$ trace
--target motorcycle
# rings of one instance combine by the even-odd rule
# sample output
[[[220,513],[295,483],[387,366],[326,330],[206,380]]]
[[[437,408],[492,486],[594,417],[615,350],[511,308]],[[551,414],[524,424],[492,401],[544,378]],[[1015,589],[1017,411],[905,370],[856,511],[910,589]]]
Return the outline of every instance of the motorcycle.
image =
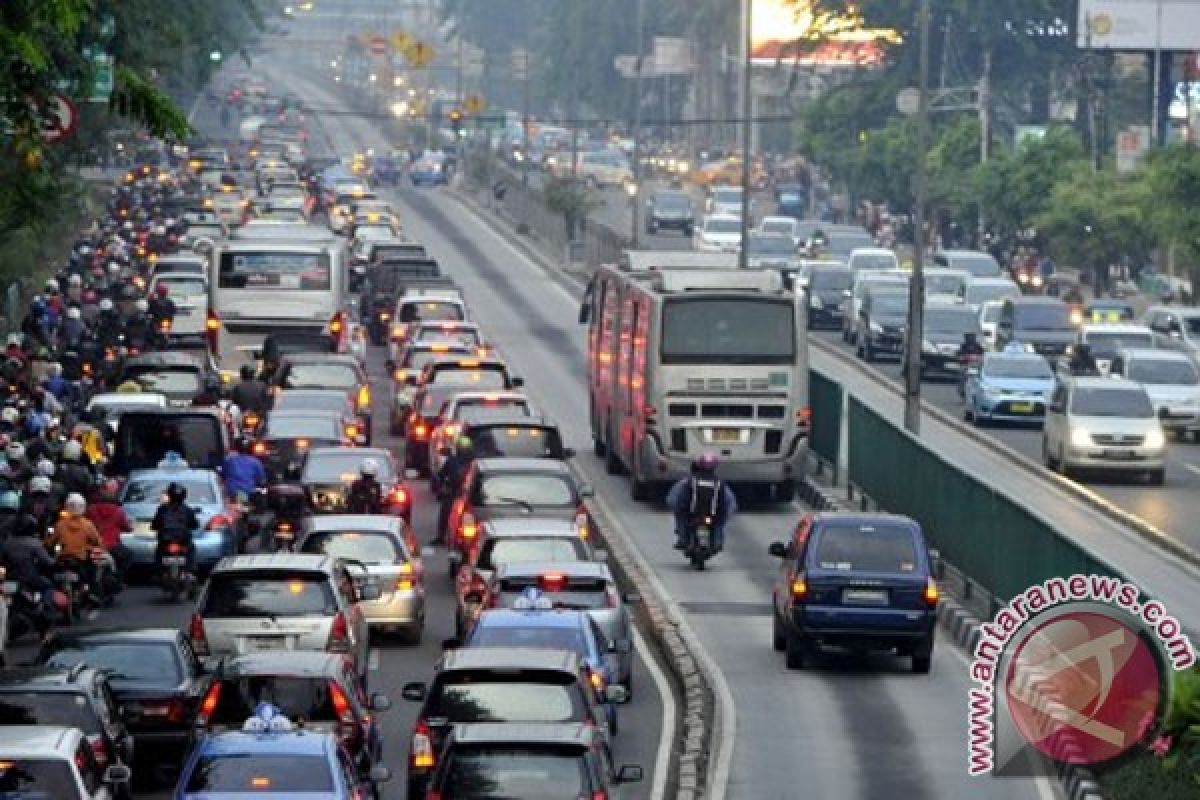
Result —
[[[4,578],[4,568],[0,567],[0,591],[3,595],[3,607],[4,621],[0,628],[4,643],[15,641],[27,634],[34,633],[39,634],[49,629],[52,622],[43,603],[43,597],[41,592]],[[0,664],[4,661],[2,648],[0,650]]]
[[[80,572],[67,563],[58,563],[51,576],[51,580],[60,596],[55,598],[62,624],[70,626],[77,618],[79,610],[86,604],[87,589],[83,582]]]
[[[965,391],[967,382],[970,377],[978,375],[982,357],[980,354],[971,353],[960,357],[959,361],[960,365],[957,389],[960,400],[965,401],[966,397]]]
[[[96,578],[94,592],[101,605],[110,609],[115,603],[117,595],[123,590],[123,584],[117,573],[115,561],[109,553],[102,549],[93,549],[89,555]]]
[[[167,542],[160,547],[158,562],[162,587],[172,601],[178,601],[184,594],[190,599],[195,597],[196,578],[188,567],[187,545],[181,542]]]
[[[270,516],[268,524],[260,533],[260,542],[266,552],[293,552],[301,521],[311,513],[307,495],[302,486],[287,484],[275,484],[268,488],[266,498]]]
[[[714,519],[710,516],[705,515],[696,519],[693,525],[688,545],[684,553],[695,570],[704,570],[706,562],[715,554],[713,549],[714,531]]]

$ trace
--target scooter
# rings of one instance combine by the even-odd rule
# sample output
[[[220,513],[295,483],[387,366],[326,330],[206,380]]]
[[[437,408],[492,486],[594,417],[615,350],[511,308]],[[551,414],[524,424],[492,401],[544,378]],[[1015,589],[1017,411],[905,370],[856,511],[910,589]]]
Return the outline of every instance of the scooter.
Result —
[[[706,562],[715,554],[713,547],[713,540],[714,534],[713,527],[714,519],[708,515],[695,519],[688,545],[684,552],[694,569],[701,571],[705,569]]]
[[[173,602],[177,602],[185,594],[190,600],[195,597],[196,577],[188,568],[187,545],[181,542],[167,542],[161,546],[158,561],[162,588]]]
[[[960,358],[960,363],[959,378],[957,384],[957,389],[960,400],[965,401],[966,397],[965,392],[966,384],[969,378],[979,374],[979,368],[982,361],[982,356],[975,354],[969,354]]]

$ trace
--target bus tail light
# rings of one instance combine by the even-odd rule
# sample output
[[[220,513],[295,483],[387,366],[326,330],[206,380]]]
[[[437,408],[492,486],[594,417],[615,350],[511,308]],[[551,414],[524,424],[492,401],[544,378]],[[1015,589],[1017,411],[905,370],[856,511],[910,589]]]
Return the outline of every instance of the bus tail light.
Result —
[[[410,768],[421,770],[432,770],[435,765],[435,759],[430,728],[424,719],[417,721],[414,731],[410,748],[411,756]]]
[[[478,532],[478,528],[476,519],[473,513],[467,512],[461,515],[459,528],[460,538],[465,541],[469,541],[474,539]]]

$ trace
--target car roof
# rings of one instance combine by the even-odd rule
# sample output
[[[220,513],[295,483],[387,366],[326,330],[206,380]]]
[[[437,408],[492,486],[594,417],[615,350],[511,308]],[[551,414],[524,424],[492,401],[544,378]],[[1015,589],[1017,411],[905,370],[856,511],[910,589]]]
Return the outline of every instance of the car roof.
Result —
[[[497,458],[486,458],[476,459],[474,463],[478,470],[492,474],[505,473],[542,473],[558,475],[566,477],[572,477],[568,465],[556,459],[503,457]]]
[[[1113,323],[1109,322],[1101,323],[1085,323],[1080,326],[1081,333],[1143,333],[1150,334],[1154,332],[1147,326],[1132,321]]]
[[[184,351],[157,351],[152,353],[145,353],[127,358],[124,363],[125,368],[133,366],[184,366],[203,370],[206,366],[200,359]]]
[[[82,734],[77,728],[45,725],[2,725],[0,729],[0,759],[17,758],[47,759],[52,757],[73,758],[82,738]]]
[[[379,460],[393,461],[391,453],[387,448],[371,447],[337,446],[323,446],[310,449],[307,457],[311,459],[316,455],[343,455],[347,454],[359,456],[363,459],[372,458]]]
[[[309,363],[331,363],[351,365],[361,370],[361,365],[356,356],[349,354],[322,352],[295,352],[285,354],[282,359],[285,364],[290,363],[294,364]]]
[[[493,668],[498,669],[510,668],[547,670],[578,671],[579,659],[576,653],[565,650],[549,648],[501,647],[467,647],[446,651],[438,670],[472,670]]]
[[[885,523],[898,527],[907,527],[915,531],[921,530],[918,522],[908,517],[901,515],[882,512],[821,512],[812,515],[814,520],[814,526],[830,524],[869,525],[873,523]]]
[[[392,532],[399,534],[403,532],[404,524],[402,519],[391,515],[379,514],[324,514],[307,517],[303,523],[308,532],[369,531]]]
[[[154,467],[135,469],[129,473],[126,484],[132,483],[136,479],[145,478],[150,479],[163,478],[176,479],[186,482],[212,482],[217,474],[212,470],[200,469],[187,467],[171,468]]]
[[[1128,348],[1120,350],[1120,355],[1128,360],[1160,360],[1192,363],[1193,359],[1190,355],[1182,351],[1151,348]]]
[[[576,723],[471,723],[455,726],[452,736],[454,741],[459,744],[481,745],[486,744],[516,744],[574,746],[584,749],[591,748],[595,734],[591,725]]]
[[[537,627],[567,629],[576,629],[580,627],[586,612],[574,610],[560,609],[488,609],[480,613],[475,626],[502,628],[520,628]]]
[[[1054,297],[1031,295],[1022,295],[1005,298],[1004,302],[1013,304],[1014,306],[1021,305],[1053,305],[1060,306],[1066,304],[1061,300]]]
[[[313,677],[336,676],[343,670],[347,662],[347,655],[311,650],[298,650],[283,652],[262,652],[238,655],[223,659],[217,671],[218,676],[224,678],[235,678],[256,675],[270,675],[296,677]]]
[[[95,672],[84,664],[78,664],[71,667],[35,666],[26,666],[7,668],[0,671],[0,691],[11,690],[22,690],[35,687],[46,690],[77,690],[80,686],[78,679],[86,672]]]
[[[929,267],[924,269],[924,275],[952,276],[970,279],[971,274],[968,270],[949,267]]]
[[[1144,388],[1138,383],[1123,378],[1090,376],[1072,376],[1071,381],[1077,388],[1090,389],[1115,389],[1125,391],[1145,392]]]
[[[516,517],[498,517],[482,523],[487,536],[494,538],[553,537],[579,538],[580,534],[575,522],[561,517],[540,517],[535,515]]]
[[[133,405],[150,407],[167,406],[167,399],[164,394],[156,392],[138,392],[134,393],[106,392],[93,395],[89,401],[89,407],[96,405]]]
[[[344,389],[330,388],[284,388],[277,393],[275,401],[277,404],[281,397],[290,397],[294,398],[311,397],[327,397],[331,398],[336,397],[343,399],[348,399],[348,396]],[[288,411],[293,409],[282,409]]]
[[[461,421],[465,427],[473,427],[496,426],[558,428],[555,424],[540,415],[523,415],[506,408],[495,409],[479,408],[472,407],[462,412]]]
[[[1147,309],[1147,313],[1152,312],[1168,312],[1178,314],[1185,317],[1195,317],[1200,316],[1200,308],[1196,307],[1173,305],[1161,305],[1159,306],[1153,306]]]
[[[852,259],[856,254],[867,255],[887,255],[896,257],[896,253],[891,249],[879,247],[863,247],[852,249],[849,255]]]
[[[320,554],[285,553],[227,556],[221,559],[213,569],[213,573],[265,570],[297,570],[330,573],[338,559],[328,555]]]
[[[50,641],[56,644],[95,641],[111,642],[115,641],[153,643],[172,643],[182,640],[182,632],[179,628],[122,627],[103,627],[77,630],[59,629],[55,631]]]
[[[496,567],[496,577],[518,577],[539,576],[545,573],[560,573],[570,577],[577,577],[612,580],[612,576],[606,564],[596,561],[565,561],[559,562],[516,561],[504,562]]]
[[[451,403],[460,403],[465,400],[487,400],[493,398],[500,400],[524,400],[527,404],[531,402],[529,397],[521,390],[498,389],[493,391],[483,390],[477,390],[462,392],[458,393],[451,401]]]
[[[298,729],[287,732],[273,733],[251,733],[236,731],[216,733],[205,736],[196,747],[200,755],[235,756],[259,754],[289,754],[309,756],[328,755],[336,749],[334,734]]]
[[[1017,284],[1009,278],[998,276],[975,276],[968,272],[969,281],[967,286],[977,286],[981,285],[998,286],[1016,286]],[[961,272],[965,270],[957,270]]]
[[[936,255],[941,255],[949,257],[980,257],[978,256],[992,257],[988,252],[966,249],[944,249],[937,251]]]

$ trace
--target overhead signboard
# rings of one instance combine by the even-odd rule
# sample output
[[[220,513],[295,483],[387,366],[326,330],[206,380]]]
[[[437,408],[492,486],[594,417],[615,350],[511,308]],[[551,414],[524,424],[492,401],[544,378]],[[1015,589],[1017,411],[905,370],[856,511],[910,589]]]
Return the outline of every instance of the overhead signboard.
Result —
[[[861,14],[854,12],[841,15],[816,10],[814,0],[746,0],[752,3],[752,62],[757,66],[788,65],[846,67],[879,65],[884,60],[886,44],[902,41],[900,35],[894,30],[867,28]]]
[[[1077,46],[1082,49],[1142,51],[1151,50],[1195,50],[1200,39],[1200,4],[1193,0],[1079,0],[1077,27]]]

